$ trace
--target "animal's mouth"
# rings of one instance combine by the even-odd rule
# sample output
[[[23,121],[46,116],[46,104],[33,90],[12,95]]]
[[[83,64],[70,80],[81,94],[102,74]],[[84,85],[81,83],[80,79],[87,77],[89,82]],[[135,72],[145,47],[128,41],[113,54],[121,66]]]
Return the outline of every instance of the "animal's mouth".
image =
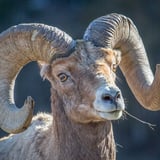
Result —
[[[104,113],[114,114],[115,113],[121,112],[123,110],[119,110],[107,111],[106,112],[104,111],[96,110],[97,112]]]
[[[102,118],[106,120],[116,120],[120,118],[122,116],[123,110],[116,110],[118,109],[111,111],[104,111],[96,110],[97,114]]]
[[[122,112],[124,110],[115,110],[113,111],[107,112],[111,114],[114,113]]]

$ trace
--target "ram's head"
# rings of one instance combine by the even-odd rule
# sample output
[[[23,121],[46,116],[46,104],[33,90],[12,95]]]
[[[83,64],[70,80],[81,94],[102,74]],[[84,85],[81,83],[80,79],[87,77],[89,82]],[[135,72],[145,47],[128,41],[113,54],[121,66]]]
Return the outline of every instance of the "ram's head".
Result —
[[[79,122],[84,123],[96,121],[111,120],[120,118],[124,109],[124,102],[121,92],[115,83],[115,71],[118,65],[119,65],[130,87],[138,101],[147,109],[156,110],[160,108],[160,95],[158,91],[160,87],[160,67],[158,64],[154,81],[142,41],[132,21],[124,16],[116,14],[112,14],[98,18],[93,21],[86,30],[83,40],[74,41],[69,35],[56,28],[40,24],[23,24],[12,27],[0,34],[0,118],[0,125],[2,129],[10,133],[15,133],[23,131],[30,123],[32,118],[33,102],[32,98],[28,97],[21,109],[17,108],[14,103],[13,92],[15,78],[21,67],[31,61],[39,61],[41,65],[41,73],[42,77],[46,78],[51,82],[54,93],[62,99],[65,112],[72,119]]]

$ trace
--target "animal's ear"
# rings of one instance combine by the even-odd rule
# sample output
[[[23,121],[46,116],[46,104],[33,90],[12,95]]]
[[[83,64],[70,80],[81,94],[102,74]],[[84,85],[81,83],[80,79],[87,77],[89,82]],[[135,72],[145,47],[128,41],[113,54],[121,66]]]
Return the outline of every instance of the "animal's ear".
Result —
[[[107,54],[107,61],[108,59],[111,63],[113,60],[114,58],[115,60],[116,65],[117,67],[120,63],[121,59],[121,52],[119,50],[115,50],[108,48],[101,48],[101,50],[106,56]]]
[[[40,75],[43,79],[44,80],[48,77],[51,67],[50,65],[45,63],[41,61],[38,61],[38,64],[40,68]]]

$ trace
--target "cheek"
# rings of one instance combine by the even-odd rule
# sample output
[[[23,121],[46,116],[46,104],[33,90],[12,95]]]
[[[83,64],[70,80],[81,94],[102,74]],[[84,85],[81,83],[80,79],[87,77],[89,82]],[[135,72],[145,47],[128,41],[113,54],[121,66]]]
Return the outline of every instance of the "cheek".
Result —
[[[84,86],[86,87],[80,88],[80,87],[76,90],[72,90],[72,94],[70,96],[66,95],[64,95],[65,108],[65,112],[66,112],[69,118],[77,122],[83,123],[87,123],[94,120],[95,119],[97,119],[95,111],[93,108],[93,104],[95,97],[95,95],[93,87],[90,86],[90,87]],[[89,84],[87,85],[89,86]],[[82,84],[81,86],[83,86]]]
[[[81,98],[79,93],[75,86],[71,86],[73,87],[62,87],[64,88],[60,90],[60,95],[62,95],[63,103],[64,103],[64,107],[65,107],[67,112],[69,112],[74,109],[77,105],[81,103]]]
[[[79,105],[74,108],[75,109],[70,110],[70,113],[68,113],[70,118],[74,121],[80,123],[87,123],[95,121],[99,121],[99,117],[97,117],[97,115],[94,109],[93,108],[93,107],[83,104],[79,104]]]

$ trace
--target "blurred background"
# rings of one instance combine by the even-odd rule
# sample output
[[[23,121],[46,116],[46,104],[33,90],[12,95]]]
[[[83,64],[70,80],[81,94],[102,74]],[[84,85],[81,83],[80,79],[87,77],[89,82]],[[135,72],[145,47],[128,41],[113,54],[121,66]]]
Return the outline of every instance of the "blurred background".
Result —
[[[110,0],[24,0],[26,1],[18,0],[0,0],[0,30],[1,32],[11,26],[21,23],[37,22],[55,26],[65,31],[75,39],[81,39],[86,28],[92,20],[100,16],[114,12],[123,14],[131,18],[137,26],[146,48],[153,72],[155,71],[155,64],[160,62],[160,39],[159,41],[160,33],[160,1],[158,0]],[[118,72],[118,84],[122,91],[126,101],[127,111],[131,114],[143,120],[157,125],[153,130],[148,126],[126,115],[122,119],[113,122],[114,131],[116,144],[117,144],[117,160],[160,160],[160,112],[153,112],[143,109],[138,103],[133,96],[127,85],[123,76],[119,70]],[[25,99],[28,95],[32,96],[36,101],[35,114],[40,111],[50,112],[50,84],[46,81],[44,81],[40,78],[38,65],[34,62],[32,62],[24,67],[17,78],[15,89],[15,101],[18,106],[22,106]],[[0,130],[0,137],[7,135]]]

